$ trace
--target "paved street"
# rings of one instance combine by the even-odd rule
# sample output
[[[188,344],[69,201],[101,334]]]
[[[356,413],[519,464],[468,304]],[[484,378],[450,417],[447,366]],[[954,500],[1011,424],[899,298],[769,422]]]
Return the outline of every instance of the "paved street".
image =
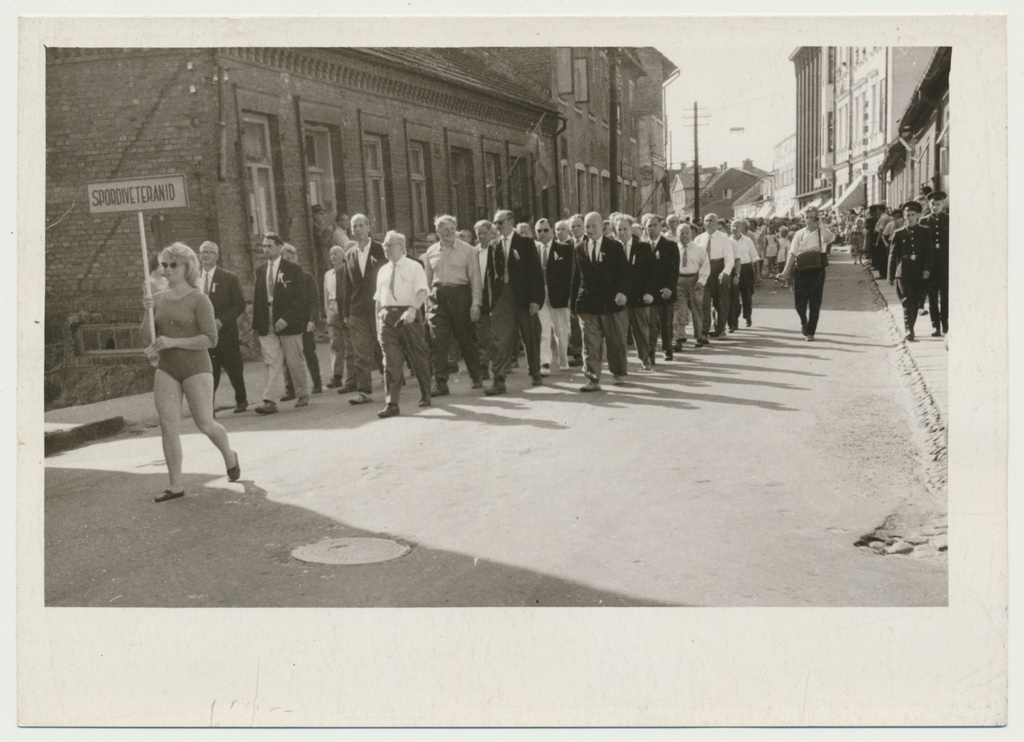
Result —
[[[405,388],[401,418],[377,420],[384,393],[375,389],[375,404],[353,407],[331,392],[312,397],[311,406],[270,416],[219,414],[241,459],[242,482],[228,484],[217,450],[186,421],[184,428],[186,499],[157,505],[151,499],[167,486],[158,430],[136,424],[127,434],[46,458],[46,601],[49,606],[489,606],[662,605],[685,606],[943,606],[947,599],[947,555],[927,538],[944,533],[945,494],[926,487],[921,409],[906,379],[891,316],[867,272],[837,254],[829,275],[817,342],[803,342],[789,291],[763,279],[755,295],[754,325],[698,351],[692,345],[647,376],[631,357],[629,386],[580,395],[581,374],[553,374],[542,388],[531,388],[524,369],[511,376],[509,395],[488,398],[470,389],[466,373],[453,377],[452,395],[418,411],[414,385]],[[371,535],[411,544],[411,554],[390,562],[359,566],[315,565],[294,560],[291,549],[326,538]],[[911,555],[884,556],[854,545],[861,537],[908,512],[925,536]],[[944,341],[927,337],[925,317],[915,352],[938,354]],[[250,399],[258,397],[259,367],[249,363]],[[218,392],[218,405],[232,403],[226,380]],[[933,398],[944,415],[945,388]]]

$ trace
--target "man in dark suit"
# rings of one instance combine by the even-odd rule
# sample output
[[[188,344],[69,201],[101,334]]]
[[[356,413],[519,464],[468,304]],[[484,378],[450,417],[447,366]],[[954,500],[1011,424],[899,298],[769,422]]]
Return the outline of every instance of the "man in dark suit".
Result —
[[[316,281],[311,274],[303,269],[303,274],[305,282],[305,293],[308,310],[308,319],[302,335],[303,355],[313,383],[313,394],[320,394],[322,390],[322,382],[314,332],[319,315],[319,293]],[[289,262],[298,265],[298,259],[297,250],[294,245],[287,243],[282,248],[282,257]],[[286,393],[281,401],[288,401],[295,398],[295,392],[290,374],[286,369]]]
[[[534,317],[543,305],[545,294],[544,276],[536,246],[533,240],[514,231],[515,222],[511,210],[498,210],[494,222],[500,236],[489,245],[485,282],[490,306],[492,344],[493,384],[484,391],[488,396],[506,392],[505,380],[520,334],[525,345],[529,372],[534,386],[542,385],[539,357],[539,344],[535,337]]]
[[[624,385],[627,372],[625,327],[619,316],[625,309],[629,287],[629,267],[622,244],[616,240],[603,236],[603,220],[598,212],[590,212],[584,220],[586,239],[575,248],[576,258],[572,282],[571,296],[580,319],[583,342],[584,372],[589,382],[579,389],[583,392],[601,391],[600,378],[602,367],[602,340],[607,344],[608,364],[616,385]]]
[[[949,250],[949,215],[946,209],[947,203],[947,194],[941,191],[932,191],[928,196],[931,213],[920,220],[919,224],[929,231],[930,240],[933,250],[933,268],[928,289],[930,318],[933,326],[932,337],[939,337],[948,332],[948,299],[949,279],[948,272]]]
[[[387,260],[382,245],[370,238],[371,225],[367,216],[357,213],[351,219],[351,230],[356,243],[347,249],[342,274],[345,288],[341,290],[342,300],[342,315],[349,331],[355,357],[355,369],[354,378],[357,394],[349,400],[350,404],[362,404],[372,401],[372,368],[380,366],[381,350],[377,339],[374,296],[376,289],[377,273]]]
[[[308,319],[304,274],[299,266],[282,259],[283,239],[277,233],[267,233],[262,240],[263,253],[268,262],[256,271],[253,306],[253,330],[259,336],[267,375],[262,404],[254,409],[259,414],[277,413],[276,400],[284,394],[283,366],[287,365],[295,384],[296,408],[308,405],[307,373],[302,351],[302,334],[306,327]]]
[[[234,413],[244,412],[248,406],[247,395],[244,382],[243,365],[239,344],[237,319],[245,310],[245,301],[238,276],[234,273],[218,267],[219,246],[211,241],[205,241],[199,247],[199,257],[202,265],[201,286],[213,305],[218,332],[218,345],[208,350],[213,367],[214,393],[219,385],[222,367],[226,372],[234,391],[236,403]]]
[[[665,361],[673,361],[673,324],[679,272],[679,249],[678,244],[664,235],[660,216],[650,213],[643,217],[642,224],[654,254],[655,268],[655,288],[653,308],[650,313],[651,327],[649,361],[653,367],[658,336],[660,332]]]
[[[893,233],[888,265],[888,280],[890,285],[896,282],[897,292],[903,306],[906,334],[905,340],[916,341],[914,329],[919,310],[926,294],[934,260],[934,252],[929,231],[918,223],[922,209],[922,205],[915,201],[909,201],[902,207],[906,225]]]
[[[630,273],[630,284],[627,293],[627,310],[619,315],[628,321],[628,325],[631,329],[638,358],[641,362],[643,371],[654,370],[650,360],[651,351],[649,341],[650,312],[654,301],[655,283],[657,278],[655,259],[650,245],[634,237],[632,229],[634,219],[625,215],[619,215],[614,222],[615,231],[619,241],[623,246]]]
[[[542,218],[535,223],[535,231],[546,290],[545,300],[539,312],[541,330],[539,334],[539,352],[542,376],[549,375],[552,362],[552,337],[556,348],[559,369],[565,371],[569,369],[568,352],[570,325],[569,297],[571,281],[572,245],[554,239],[555,232],[548,219]],[[566,223],[564,232],[568,235],[568,227]]]

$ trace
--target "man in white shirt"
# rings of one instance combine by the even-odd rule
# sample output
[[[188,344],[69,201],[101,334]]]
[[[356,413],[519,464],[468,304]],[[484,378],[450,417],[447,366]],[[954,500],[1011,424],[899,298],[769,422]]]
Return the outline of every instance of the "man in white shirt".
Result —
[[[748,225],[745,219],[735,219],[732,224],[732,237],[734,244],[734,251],[736,259],[739,263],[739,273],[734,281],[735,288],[730,298],[730,325],[731,331],[737,329],[741,310],[747,328],[752,325],[752,296],[754,292],[756,268],[760,260],[756,245],[751,237],[747,233]]]
[[[786,265],[782,275],[787,280],[795,274],[794,287],[794,296],[795,308],[801,320],[801,331],[807,341],[813,341],[817,327],[822,300],[827,261],[827,246],[836,238],[827,227],[820,225],[817,209],[812,207],[805,214],[806,226],[796,232],[793,237]],[[801,268],[799,256],[803,253],[819,252],[818,268]]]
[[[720,337],[725,335],[729,310],[730,277],[734,262],[733,244],[727,235],[719,231],[718,215],[709,212],[704,219],[705,233],[695,238],[695,243],[707,252],[710,264],[710,271],[703,298],[703,328],[705,341],[709,337]],[[715,330],[707,332],[711,325],[711,310],[713,304],[716,314]]]
[[[390,230],[382,241],[387,260],[377,271],[374,299],[380,345],[383,351],[385,370],[385,395],[386,407],[376,414],[382,419],[400,415],[399,399],[404,380],[404,367],[407,362],[412,368],[418,383],[421,395],[419,407],[431,406],[431,377],[422,309],[429,290],[424,268],[419,262],[406,257],[406,241],[404,235]]]
[[[339,290],[343,277],[345,246],[333,245],[329,252],[329,258],[333,267],[325,272],[323,286],[324,302],[330,339],[330,345],[332,361],[332,376],[325,386],[332,389],[342,387],[342,380],[348,378],[349,391],[355,391],[355,385],[351,382],[354,365],[354,358],[346,327],[341,314],[339,300]]]
[[[684,223],[679,228],[677,233],[680,255],[680,271],[676,306],[682,317],[676,324],[680,329],[680,335],[685,331],[687,311],[692,322],[693,337],[697,347],[705,347],[708,343],[704,332],[703,317],[704,288],[710,276],[710,260],[705,249],[694,243],[690,225]]]

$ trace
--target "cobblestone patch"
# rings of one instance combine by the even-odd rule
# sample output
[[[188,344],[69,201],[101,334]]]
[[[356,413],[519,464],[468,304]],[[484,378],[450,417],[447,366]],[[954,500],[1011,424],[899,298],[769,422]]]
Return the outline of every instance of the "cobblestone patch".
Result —
[[[945,557],[947,550],[947,431],[945,423],[913,356],[903,339],[904,331],[892,313],[876,282],[872,280],[875,304],[882,310],[888,336],[895,344],[897,373],[910,394],[911,408],[916,425],[916,440],[919,463],[918,474],[930,496],[930,502],[908,502],[873,531],[861,537],[854,545],[881,555],[898,554],[916,558],[929,557]]]

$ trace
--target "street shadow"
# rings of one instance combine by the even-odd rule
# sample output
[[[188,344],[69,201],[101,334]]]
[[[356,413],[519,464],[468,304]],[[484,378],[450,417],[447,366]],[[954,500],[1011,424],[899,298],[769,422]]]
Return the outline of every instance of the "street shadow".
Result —
[[[44,499],[44,600],[47,607],[432,607],[657,606],[678,605],[595,588],[577,581],[466,554],[415,544],[415,536],[373,533],[331,519],[304,508],[275,502],[255,482],[246,479],[228,489],[206,486],[212,478],[202,475],[185,476],[186,497],[158,504],[151,499],[167,485],[164,475],[91,470],[46,468]],[[409,554],[387,562],[354,566],[305,563],[291,556],[292,549],[328,538],[389,538],[413,547]]]

